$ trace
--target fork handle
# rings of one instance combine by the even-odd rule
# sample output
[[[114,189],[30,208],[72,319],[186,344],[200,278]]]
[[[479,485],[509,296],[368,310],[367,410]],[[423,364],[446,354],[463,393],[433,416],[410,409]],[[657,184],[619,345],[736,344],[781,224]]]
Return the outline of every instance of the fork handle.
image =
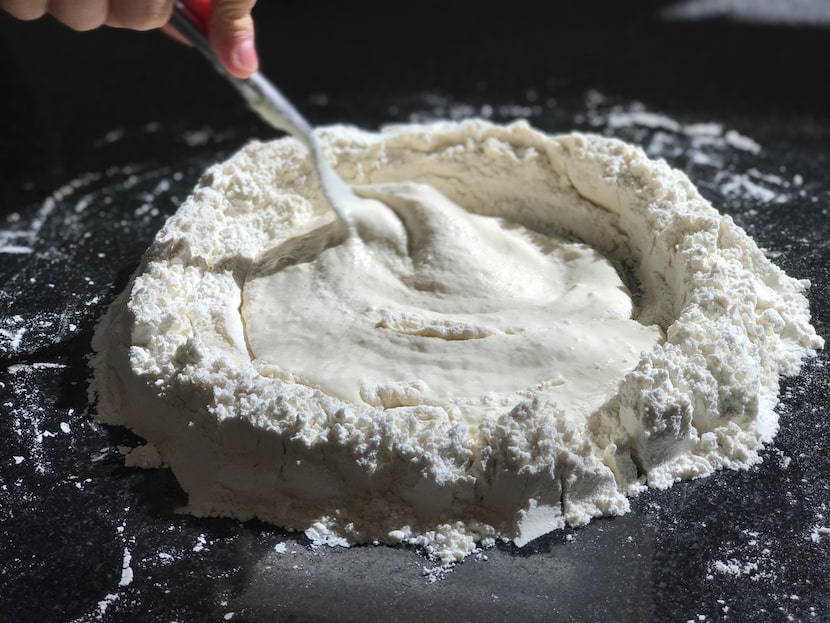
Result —
[[[221,73],[225,73],[215,54],[208,38],[208,30],[210,6],[210,0],[176,0],[173,12],[170,19],[170,23],[174,28],[215,66],[219,69]]]
[[[210,0],[176,0],[175,7],[178,11],[184,14],[194,25],[198,27],[202,34],[207,35],[208,31],[211,9]]]
[[[301,140],[310,150],[314,151],[312,132],[310,125],[279,90],[258,71],[246,79],[236,78],[228,72],[218,59],[207,36],[207,27],[210,9],[210,0],[176,0],[170,24],[212,63],[219,74],[225,77],[240,93],[252,109],[256,112],[271,126],[291,134]]]

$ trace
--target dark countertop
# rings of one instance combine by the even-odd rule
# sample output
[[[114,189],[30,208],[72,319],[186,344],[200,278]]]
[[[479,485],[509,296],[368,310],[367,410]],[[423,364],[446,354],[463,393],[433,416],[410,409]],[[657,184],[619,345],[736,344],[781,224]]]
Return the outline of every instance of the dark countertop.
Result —
[[[472,557],[443,576],[409,548],[309,549],[306,539],[258,522],[198,519],[175,513],[185,498],[169,472],[126,469],[116,447],[138,443],[131,433],[94,424],[88,415],[86,358],[95,321],[124,283],[158,228],[184,198],[207,165],[227,156],[251,137],[272,137],[198,57],[157,35],[109,31],[75,35],[50,22],[23,25],[0,15],[0,512],[0,611],[8,621],[597,621],[830,621],[830,533],[830,468],[827,351],[782,385],[781,430],[761,465],[746,472],[726,472],[638,497],[630,514],[543,537],[521,550],[505,544]],[[574,6],[534,1],[508,11],[501,3],[354,4],[290,0],[258,7],[265,70],[316,123],[352,122],[371,129],[388,122],[489,114],[500,122],[523,116],[544,131],[592,130],[635,142],[684,170],[719,210],[730,215],[791,275],[810,279],[814,326],[826,338],[830,329],[830,93],[824,74],[830,52],[830,28],[819,22],[787,26],[768,21],[666,20],[660,14],[683,3],[647,1],[640,12],[597,0]],[[323,37],[316,52],[300,28],[314,18]],[[716,121],[705,137],[687,125]]]

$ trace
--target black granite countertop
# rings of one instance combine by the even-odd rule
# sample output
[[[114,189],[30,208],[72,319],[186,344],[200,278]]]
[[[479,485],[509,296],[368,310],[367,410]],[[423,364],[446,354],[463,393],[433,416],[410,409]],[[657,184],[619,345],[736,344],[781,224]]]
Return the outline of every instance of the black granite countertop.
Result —
[[[781,430],[759,466],[648,492],[633,501],[631,514],[542,537],[523,549],[501,544],[442,574],[416,551],[405,547],[310,548],[305,538],[262,523],[198,519],[175,512],[185,499],[170,472],[126,469],[117,447],[137,444],[132,434],[92,423],[86,391],[90,343],[95,321],[122,287],[165,218],[174,212],[205,168],[253,138],[273,137],[198,57],[159,35],[109,31],[74,34],[53,23],[22,24],[0,15],[0,575],[0,612],[7,621],[402,621],[817,621],[830,621],[830,432],[827,351],[782,385]],[[391,122],[486,116],[501,122],[523,117],[546,132],[593,131],[635,142],[684,171],[719,210],[732,216],[787,273],[813,281],[809,294],[817,331],[830,336],[830,96],[826,76],[830,30],[821,20],[712,20],[711,1],[690,18],[681,3],[649,1],[634,13],[627,3],[483,3],[357,4],[287,1],[258,7],[265,70],[316,123],[348,122],[372,129]],[[320,49],[303,29],[315,23]]]

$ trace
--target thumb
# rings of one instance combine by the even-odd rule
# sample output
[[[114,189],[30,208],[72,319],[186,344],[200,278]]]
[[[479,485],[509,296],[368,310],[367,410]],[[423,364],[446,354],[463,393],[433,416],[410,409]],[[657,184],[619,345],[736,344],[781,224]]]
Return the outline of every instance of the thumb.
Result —
[[[255,4],[255,0],[213,0],[211,7],[211,15],[209,31],[211,43],[220,61],[228,70],[233,75],[240,78],[247,78],[258,69],[258,57],[255,45],[253,20],[251,16],[251,10]]]

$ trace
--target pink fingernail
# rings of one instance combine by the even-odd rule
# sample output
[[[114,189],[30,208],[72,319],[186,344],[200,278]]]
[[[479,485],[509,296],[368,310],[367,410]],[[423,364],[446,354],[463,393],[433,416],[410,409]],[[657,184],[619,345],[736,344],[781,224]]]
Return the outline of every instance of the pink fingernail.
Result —
[[[234,63],[239,70],[250,72],[255,72],[258,68],[258,57],[255,45],[252,40],[244,40],[236,45],[234,49],[232,58]]]

